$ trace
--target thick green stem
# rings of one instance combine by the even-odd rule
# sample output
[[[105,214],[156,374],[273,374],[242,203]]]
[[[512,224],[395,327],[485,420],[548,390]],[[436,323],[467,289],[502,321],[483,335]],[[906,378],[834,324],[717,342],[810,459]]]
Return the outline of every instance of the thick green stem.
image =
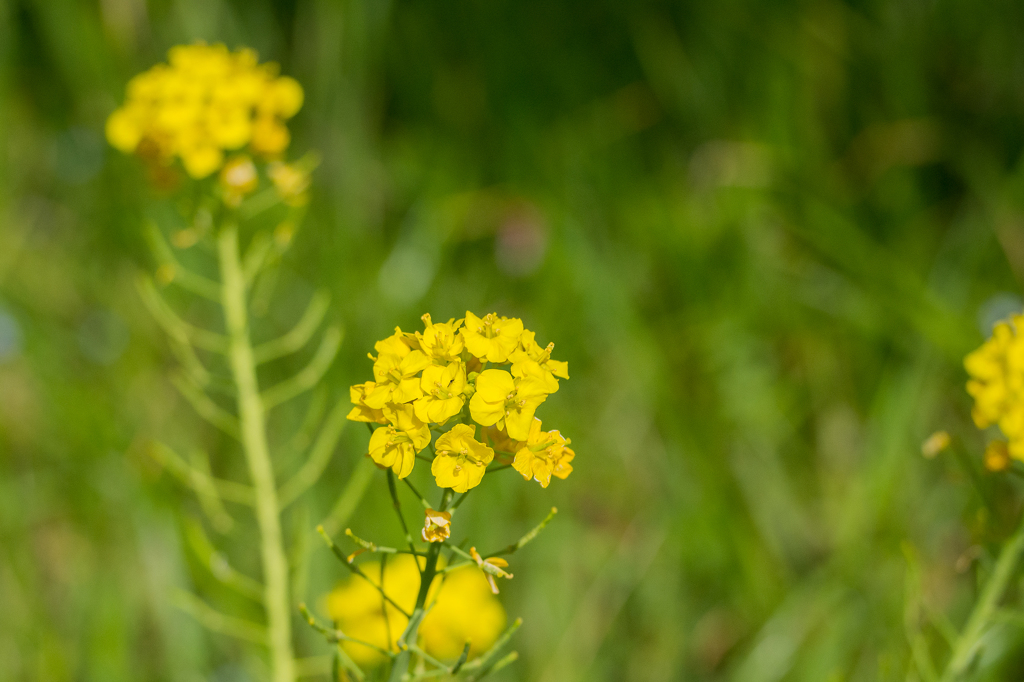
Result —
[[[952,682],[960,678],[968,669],[976,655],[982,639],[1003,596],[1021,555],[1024,551],[1024,519],[1013,536],[1004,545],[991,575],[986,582],[978,601],[953,649],[952,655],[942,677],[942,682]]]
[[[236,225],[225,225],[218,238],[219,261],[222,279],[221,296],[229,338],[229,361],[236,386],[241,439],[255,495],[256,514],[261,540],[261,554],[264,583],[264,601],[268,625],[268,641],[273,682],[295,682],[294,658],[292,650],[287,559],[283,544],[276,487],[266,434],[264,407],[261,400],[248,324],[245,276],[242,269]]]

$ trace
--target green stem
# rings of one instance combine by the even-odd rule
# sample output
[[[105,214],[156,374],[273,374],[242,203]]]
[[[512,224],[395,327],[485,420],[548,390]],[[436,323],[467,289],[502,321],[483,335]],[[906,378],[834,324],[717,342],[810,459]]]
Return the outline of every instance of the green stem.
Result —
[[[412,652],[411,647],[416,644],[419,626],[425,614],[425,607],[430,588],[437,573],[437,563],[443,543],[431,543],[427,553],[424,567],[421,571],[421,581],[415,607],[405,630],[398,641],[400,653],[394,658],[388,682],[401,682],[408,670]],[[450,488],[445,488],[439,509],[444,510],[450,502],[453,493]],[[400,510],[396,506],[396,510],[400,515]]]
[[[952,655],[941,679],[945,682],[952,682],[964,674],[972,662],[980,646],[981,640],[989,626],[1021,555],[1024,551],[1024,519],[1021,525],[1003,547],[992,573],[988,579],[976,604],[953,650]]]
[[[218,238],[218,254],[222,279],[221,296],[229,339],[229,361],[236,386],[241,439],[255,495],[256,514],[261,540],[261,555],[264,578],[264,601],[268,625],[268,642],[273,682],[294,682],[295,675],[289,606],[288,567],[283,542],[276,486],[267,440],[264,409],[260,396],[255,363],[249,332],[245,282],[239,250],[237,227],[231,223],[223,227]]]

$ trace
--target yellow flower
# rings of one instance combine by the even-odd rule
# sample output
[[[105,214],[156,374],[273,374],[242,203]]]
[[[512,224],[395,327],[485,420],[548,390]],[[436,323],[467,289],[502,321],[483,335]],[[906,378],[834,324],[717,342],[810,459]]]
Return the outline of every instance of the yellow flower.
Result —
[[[558,381],[551,372],[543,367],[538,363],[532,360],[522,358],[517,362],[513,363],[511,369],[511,374],[518,379],[532,379],[547,395],[558,391],[559,385]]]
[[[259,65],[255,52],[244,49],[232,53],[222,44],[209,46],[201,44],[174,46],[168,53],[168,63],[157,65],[133,78],[128,84],[125,104],[110,115],[106,127],[107,138],[114,147],[126,153],[137,152],[165,163],[178,156],[189,175],[195,178],[205,178],[223,166],[225,151],[240,149],[248,143],[254,152],[272,156],[281,153],[288,145],[290,136],[282,121],[296,114],[302,103],[302,88],[290,77],[277,77],[275,64]]]
[[[383,424],[389,423],[383,414],[383,410],[371,408],[363,402],[365,395],[373,390],[376,385],[373,381],[369,381],[362,384],[357,384],[350,387],[350,399],[354,407],[347,415],[347,419],[354,421]]]
[[[541,348],[535,340],[535,333],[525,329],[520,338],[519,348],[511,353],[509,359],[514,365],[523,360],[531,360],[537,363],[543,368],[555,376],[569,380],[567,362],[552,360],[550,356],[554,346],[553,342],[548,344],[546,348]]]
[[[424,333],[417,332],[416,337],[423,352],[429,356],[437,364],[447,364],[459,359],[464,347],[464,337],[458,331],[462,324],[462,320],[457,321],[451,320],[445,323],[432,323],[430,314],[424,314],[422,318],[425,325]]]
[[[431,438],[429,428],[415,416],[413,405],[396,405],[388,404],[383,409],[383,413],[388,421],[388,425],[377,428],[370,438],[369,453],[374,462],[382,466],[390,467],[399,478],[405,478],[413,469],[416,454],[424,449],[430,442]]]
[[[424,541],[431,542],[442,542],[450,537],[451,529],[451,513],[431,509],[427,509],[425,513],[425,525],[421,532]]]
[[[420,384],[423,396],[415,402],[416,413],[420,420],[429,423],[442,424],[462,410],[465,400],[463,393],[466,383],[465,372],[460,360],[446,366],[430,365],[423,370]]]
[[[484,573],[493,594],[498,594],[499,592],[497,585],[494,579],[496,577],[502,577],[508,579],[513,579],[513,575],[503,570],[509,566],[508,562],[504,559],[497,557],[491,557],[484,560],[474,547],[470,547],[470,554],[471,556]]]
[[[490,313],[481,318],[468,311],[461,332],[465,342],[465,347],[476,357],[491,363],[505,363],[510,355],[518,346],[520,337],[523,331],[523,322],[517,318],[498,317],[495,313]]]
[[[506,626],[506,614],[500,602],[493,595],[484,576],[473,566],[450,571],[443,580],[437,575],[428,595],[429,609],[419,629],[420,644],[430,655],[442,660],[458,659],[466,642],[470,642],[469,658],[475,658],[490,648]],[[373,584],[353,575],[328,595],[326,605],[329,615],[347,635],[387,650],[397,651],[397,641],[409,621],[398,609],[384,601],[374,586],[380,584],[381,571],[379,565],[363,564],[363,571]],[[410,613],[416,600],[420,579],[416,559],[408,555],[398,555],[388,559],[384,569],[383,584],[388,596]],[[366,666],[378,665],[386,658],[375,650],[347,640],[341,645],[356,663]]]
[[[419,350],[419,342],[415,335],[403,332],[396,325],[395,333],[388,337],[375,343],[374,347],[378,354],[391,354],[403,358],[412,350]]]
[[[375,389],[364,397],[365,404],[372,408],[382,408],[387,403],[406,403],[420,399],[423,395],[417,374],[431,365],[430,360],[420,351],[410,351],[403,357],[382,353],[374,364],[373,371],[376,381]]]
[[[939,453],[948,448],[951,442],[951,438],[947,431],[937,431],[931,435],[922,443],[921,450],[924,457],[930,459],[936,457]]]
[[[238,206],[246,195],[251,193],[257,188],[259,181],[256,167],[248,155],[240,155],[233,158],[226,163],[221,171],[219,180],[225,199],[225,203],[231,206]]]
[[[572,471],[571,462],[576,454],[568,446],[571,441],[565,438],[556,430],[548,432],[541,431],[541,420],[534,418],[527,441],[516,454],[513,466],[526,480],[534,479],[544,488],[548,487],[552,475],[564,480]]]
[[[482,426],[496,425],[500,428],[504,428],[510,437],[519,440],[526,440],[536,408],[547,398],[547,394],[539,381],[531,377],[515,378],[505,370],[489,369],[479,373],[475,383],[476,391],[470,401],[470,410],[472,418]]]
[[[971,378],[967,383],[967,392],[976,400],[972,415],[977,426],[982,429],[996,424],[1007,438],[1010,455],[1018,459],[1024,459],[1024,337],[1019,333],[1024,320],[1024,316],[1014,316],[1011,320],[998,323],[995,327],[991,338],[965,358],[965,366]]]
[[[489,463],[493,460],[493,450],[474,439],[476,427],[462,424],[458,424],[438,438],[435,444],[436,456],[430,468],[439,488],[451,488],[456,492],[463,493],[479,484]]]

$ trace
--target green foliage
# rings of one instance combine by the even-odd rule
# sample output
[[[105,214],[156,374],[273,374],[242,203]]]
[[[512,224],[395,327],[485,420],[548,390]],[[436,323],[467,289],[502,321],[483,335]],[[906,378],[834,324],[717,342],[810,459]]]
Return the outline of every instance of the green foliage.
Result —
[[[202,594],[218,610],[250,621],[262,615],[210,576],[207,534],[220,547],[219,512],[154,463],[149,443],[164,439],[191,467],[206,461],[215,478],[244,481],[244,464],[228,436],[206,427],[173,387],[181,363],[135,288],[139,271],[153,272],[144,228],[162,198],[147,187],[139,163],[107,148],[101,130],[130,76],[162,59],[166,47],[198,38],[254,47],[304,84],[308,101],[293,122],[294,148],[321,152],[306,222],[254,301],[256,341],[274,340],[297,323],[315,291],[327,289],[347,338],[326,377],[331,390],[282,406],[268,425],[273,446],[296,454],[281,467],[298,467],[306,407],[325,410],[370,368],[364,352],[396,323],[414,330],[423,310],[442,320],[470,309],[518,316],[557,346],[573,377],[545,407],[578,451],[574,474],[539,497],[511,478],[486,481],[466,504],[480,520],[490,507],[516,511],[459,531],[495,547],[528,531],[553,503],[562,512],[539,539],[514,557],[515,580],[502,584],[505,606],[526,621],[515,642],[521,658],[494,677],[508,680],[903,680],[922,646],[942,667],[949,650],[943,632],[962,626],[1021,504],[1014,480],[983,474],[987,504],[952,455],[924,461],[918,445],[933,430],[946,427],[978,463],[984,440],[971,426],[960,363],[996,318],[1017,307],[1024,270],[1024,6],[1011,2],[859,2],[464,2],[145,0],[8,0],[0,15],[0,680],[257,680],[266,672],[235,640],[206,634],[171,598],[181,590]],[[303,540],[315,525],[400,544],[383,484],[359,468],[368,435],[347,428],[321,482],[288,509],[285,540]],[[1009,617],[989,638],[978,679],[1016,679],[1024,669],[1022,632]],[[295,590],[311,607],[345,572],[316,542]],[[243,575],[258,575],[255,527],[238,518],[223,559]],[[327,672],[331,652],[294,610],[303,670]],[[314,348],[269,362],[260,377],[268,387],[312,361]],[[215,310],[198,302],[185,309],[192,323],[215,320]]]

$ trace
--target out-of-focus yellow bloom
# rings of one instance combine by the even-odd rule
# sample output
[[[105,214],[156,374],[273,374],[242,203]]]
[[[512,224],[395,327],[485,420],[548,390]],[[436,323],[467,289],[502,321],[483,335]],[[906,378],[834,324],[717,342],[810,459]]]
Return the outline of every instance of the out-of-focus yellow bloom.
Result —
[[[406,403],[422,398],[421,379],[416,375],[431,365],[429,358],[420,351],[409,351],[403,358],[387,353],[381,353],[374,365],[373,370],[376,381],[374,389],[364,397],[364,403],[373,408],[382,408],[387,402]]]
[[[988,444],[984,453],[984,463],[987,470],[994,472],[1004,471],[1010,466],[1010,453],[1006,442],[1001,440],[994,440]]]
[[[376,429],[371,436],[369,444],[369,453],[374,462],[382,466],[390,467],[399,478],[405,478],[414,469],[415,455],[426,447],[431,439],[429,428],[416,417],[413,406],[406,404],[389,404],[383,407],[383,413],[389,424]]]
[[[519,449],[523,446],[523,442],[510,438],[504,430],[496,425],[493,425],[483,428],[481,436],[482,441],[492,447],[495,453],[495,460],[504,463],[510,463]]]
[[[292,164],[275,161],[268,166],[268,174],[278,193],[286,204],[293,206],[302,206],[308,202],[308,189],[310,185],[310,174],[301,170]]]
[[[246,195],[250,194],[258,187],[259,181],[258,173],[255,165],[250,157],[246,155],[240,155],[234,157],[224,164],[220,174],[219,181],[224,197],[224,202],[230,206],[238,207]]]
[[[571,441],[565,438],[556,430],[543,433],[541,420],[534,418],[526,443],[516,454],[513,466],[526,480],[534,479],[544,488],[548,487],[552,475],[564,480],[572,471],[571,462],[576,454],[568,446]]]
[[[429,313],[422,316],[425,326],[424,332],[415,334],[422,350],[426,354],[437,364],[445,365],[459,359],[465,345],[463,336],[458,331],[463,321],[450,320],[445,323],[432,323]]]
[[[107,138],[112,145],[126,153],[142,152],[143,148],[154,150],[156,158],[165,163],[177,156],[191,177],[203,178],[218,170],[224,162],[224,152],[249,145],[253,152],[269,157],[283,153],[291,138],[283,122],[294,115],[302,105],[302,88],[294,79],[278,76],[275,64],[259,64],[255,52],[244,48],[232,53],[223,44],[209,45],[198,43],[170,48],[167,64],[159,64],[133,78],[128,84],[125,104],[111,114],[106,123]]]
[[[421,383],[422,397],[415,402],[416,415],[424,422],[442,424],[462,410],[465,400],[463,394],[466,384],[465,372],[461,361],[457,360],[444,367],[433,364],[422,371]]]
[[[461,332],[465,342],[465,347],[477,358],[493,363],[503,363],[507,361],[510,354],[518,348],[520,337],[523,331],[523,322],[517,318],[498,317],[495,313],[490,313],[481,318],[468,311]]]
[[[371,423],[388,424],[382,409],[377,409],[371,408],[364,403],[364,398],[367,393],[372,391],[376,385],[373,381],[369,381],[362,384],[357,384],[350,387],[350,400],[354,406],[347,416],[348,420]]]
[[[924,457],[930,459],[935,457],[941,452],[950,446],[951,439],[947,431],[937,431],[931,435],[922,443],[921,450]]]
[[[475,426],[458,424],[438,438],[435,444],[436,456],[430,468],[439,488],[451,488],[456,492],[463,493],[479,484],[489,463],[493,460],[493,450],[475,439]]]
[[[526,440],[536,408],[548,397],[541,382],[532,377],[515,378],[505,370],[489,369],[479,373],[475,383],[476,391],[470,401],[470,413],[475,422],[483,426],[496,425],[500,428],[504,428],[510,437],[519,440]]]
[[[503,570],[509,566],[506,560],[499,557],[491,557],[484,560],[474,547],[470,547],[470,554],[471,556],[484,573],[491,590],[493,594],[498,594],[499,590],[494,577],[499,577],[509,579],[513,579],[513,575]]]
[[[473,566],[453,570],[442,580],[440,576],[435,579],[428,596],[428,604],[432,604],[419,629],[420,644],[428,654],[443,660],[458,659],[466,642],[470,642],[469,658],[477,657],[492,646],[505,627],[506,615],[501,603],[492,594],[484,575]],[[397,640],[408,623],[406,617],[390,604],[386,604],[373,586],[361,578],[353,576],[327,596],[327,609],[330,616],[346,634],[384,649],[396,650]],[[415,559],[408,555],[399,555],[388,559],[384,572],[384,589],[394,601],[411,613],[416,599],[420,579]],[[375,650],[353,642],[343,642],[346,651],[359,665],[370,666],[384,662],[384,657]],[[376,584],[380,584],[380,569],[376,566],[363,564],[363,572]]]
[[[995,325],[992,336],[980,347],[965,358],[965,366],[971,378],[967,383],[967,392],[976,400],[972,415],[977,426],[982,429],[996,424],[1007,438],[1010,455],[1014,458],[1024,460],[1024,337],[1020,332],[1024,316],[1018,315]]]
[[[423,539],[428,542],[442,542],[450,537],[451,529],[451,513],[431,509],[427,509],[425,513],[425,522],[424,527],[421,532]]]

